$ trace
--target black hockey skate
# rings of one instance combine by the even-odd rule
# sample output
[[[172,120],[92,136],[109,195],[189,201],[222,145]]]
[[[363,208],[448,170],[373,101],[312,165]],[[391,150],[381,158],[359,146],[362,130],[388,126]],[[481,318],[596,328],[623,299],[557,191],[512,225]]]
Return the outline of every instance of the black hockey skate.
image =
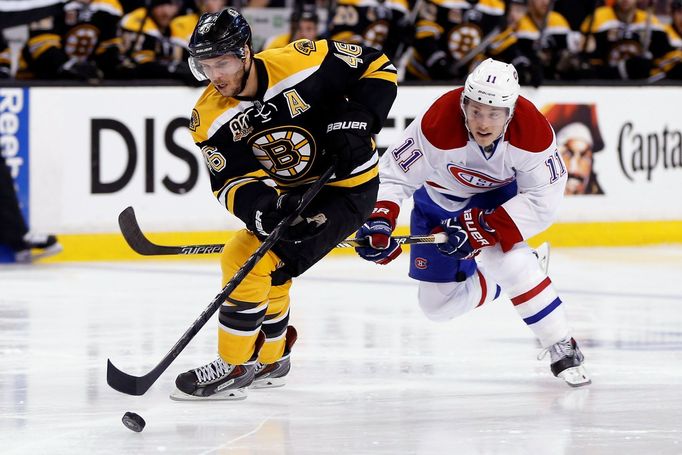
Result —
[[[30,232],[23,236],[21,249],[15,252],[15,261],[18,263],[30,263],[38,259],[51,256],[61,252],[63,248],[58,242],[56,236],[52,235],[31,233]]]
[[[271,388],[284,386],[286,382],[285,376],[289,373],[291,365],[290,358],[291,349],[297,338],[297,330],[292,326],[288,326],[286,334],[285,349],[282,357],[274,363],[268,364],[257,362],[254,382],[251,387],[254,388]]]
[[[177,377],[175,383],[177,388],[169,397],[174,400],[180,401],[215,400],[241,400],[247,397],[246,390],[253,382],[255,373],[258,353],[264,341],[264,334],[260,332],[257,339],[254,355],[245,363],[241,365],[234,365],[226,363],[220,357],[207,365],[182,373]]]
[[[543,358],[549,351],[551,359],[551,363],[550,367],[553,375],[562,379],[571,387],[578,387],[590,384],[591,381],[587,374],[583,365],[584,356],[577,345],[576,341],[571,337],[562,340],[552,345],[541,352],[538,356],[539,360]]]

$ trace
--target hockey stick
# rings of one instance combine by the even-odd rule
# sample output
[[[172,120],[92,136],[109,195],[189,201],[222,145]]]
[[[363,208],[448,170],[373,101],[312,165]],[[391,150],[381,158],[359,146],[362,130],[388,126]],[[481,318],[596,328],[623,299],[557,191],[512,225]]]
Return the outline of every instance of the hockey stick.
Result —
[[[129,246],[138,254],[147,256],[170,255],[186,255],[217,254],[223,252],[224,244],[183,245],[177,246],[171,246],[161,245],[154,243],[147,238],[141,229],[135,215],[133,207],[128,207],[119,214],[119,226],[124,237]],[[447,241],[447,235],[439,233],[439,234],[411,236],[399,236],[393,237],[398,244],[443,243]],[[338,244],[336,248],[348,248],[369,246],[368,240],[364,238],[362,239],[348,239]]]
[[[149,372],[142,376],[136,376],[130,375],[120,370],[108,359],[107,364],[107,383],[115,390],[130,395],[143,395],[169,366],[220,307],[225,300],[243,280],[256,264],[272,247],[281,237],[285,228],[295,220],[322,188],[334,173],[335,166],[331,166],[303,195],[300,203],[296,210],[280,221],[272,232],[246,261],[208,306],[185,332],[159,363]]]

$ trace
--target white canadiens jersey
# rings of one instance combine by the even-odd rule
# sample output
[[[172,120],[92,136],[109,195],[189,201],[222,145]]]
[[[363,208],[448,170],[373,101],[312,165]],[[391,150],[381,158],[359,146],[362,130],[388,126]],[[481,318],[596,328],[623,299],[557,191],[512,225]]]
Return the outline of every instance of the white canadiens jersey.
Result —
[[[518,193],[495,211],[493,217],[501,222],[490,225],[497,229],[504,243],[512,244],[530,237],[546,229],[554,220],[559,204],[563,197],[567,176],[566,169],[557,148],[554,132],[545,117],[525,98],[519,97],[512,117],[503,139],[499,141],[492,155],[487,156],[470,136],[466,128],[460,104],[463,89],[459,88],[445,94],[407,128],[401,140],[383,155],[380,162],[380,186],[378,201],[389,201],[399,205],[423,185],[433,202],[450,212],[463,209],[474,195],[490,191],[516,181]]]

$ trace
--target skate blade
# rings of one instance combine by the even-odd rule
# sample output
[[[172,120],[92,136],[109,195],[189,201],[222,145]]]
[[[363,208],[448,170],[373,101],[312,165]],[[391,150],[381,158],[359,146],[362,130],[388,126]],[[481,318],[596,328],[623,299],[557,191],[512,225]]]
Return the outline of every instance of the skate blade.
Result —
[[[32,263],[41,259],[53,256],[63,251],[63,246],[58,243],[44,249],[37,249],[27,250],[25,254],[17,255],[16,260],[17,263],[28,264]]]
[[[255,389],[270,388],[274,388],[281,387],[286,385],[286,377],[281,377],[279,378],[267,378],[256,380],[252,383],[251,388]]]
[[[574,387],[580,387],[585,386],[591,384],[591,379],[587,375],[585,370],[583,366],[572,367],[567,369],[560,373],[559,373],[558,377],[562,378],[569,386]]]
[[[247,393],[245,388],[225,390],[206,397],[190,395],[183,392],[176,388],[169,396],[171,400],[178,401],[237,401],[247,399]]]

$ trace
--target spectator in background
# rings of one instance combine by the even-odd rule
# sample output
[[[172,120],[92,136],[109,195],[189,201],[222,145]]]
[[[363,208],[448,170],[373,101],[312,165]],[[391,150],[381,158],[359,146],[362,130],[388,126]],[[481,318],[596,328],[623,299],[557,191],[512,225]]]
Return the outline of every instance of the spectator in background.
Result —
[[[594,10],[603,3],[601,0],[555,0],[553,10],[562,15],[568,22],[571,30],[578,31],[580,30],[581,25],[586,18],[593,14]]]
[[[654,68],[658,66],[658,71],[664,70],[669,76],[681,77],[679,63],[668,64],[675,50],[670,44],[663,27],[656,16],[636,7],[636,0],[616,0],[614,6],[605,6],[595,9],[594,18],[586,18],[581,29],[589,40],[593,40],[595,44],[586,46],[595,49],[588,54],[590,66],[582,68],[580,75],[583,78],[628,79],[644,79],[650,77]]]
[[[22,263],[29,263],[40,258],[56,254],[63,249],[54,235],[49,235],[30,233],[20,209],[11,172],[4,160],[0,155],[0,245],[9,247],[14,254],[14,261]]]
[[[315,4],[299,5],[292,12],[290,18],[290,32],[272,37],[264,43],[263,50],[283,47],[292,42],[301,39],[305,39],[315,41],[318,39],[318,28],[319,18]]]
[[[409,23],[409,6],[407,0],[338,0],[330,22],[329,35],[331,39],[344,42],[369,46],[379,50],[395,61],[397,52],[402,40],[411,40],[414,34],[413,24]]]
[[[171,39],[170,23],[178,14],[181,4],[180,0],[149,0],[149,7],[139,8],[124,16],[121,22],[125,54],[132,62],[132,69],[130,77],[145,79],[160,79],[167,78],[176,79],[191,85],[196,85],[196,80],[192,75],[186,62],[181,59],[182,52],[177,49],[179,45]]]
[[[492,58],[496,60],[512,64],[517,70],[520,84],[538,86],[541,81],[541,77],[538,66],[532,64],[530,59],[524,55],[519,46],[519,41],[516,35],[516,30],[520,21],[527,13],[527,0],[510,0],[507,2],[506,15],[506,28],[493,39],[490,43],[472,62],[468,67],[471,72],[480,62],[488,58]]]
[[[568,36],[570,32],[570,26],[564,17],[557,12],[550,10],[551,0],[528,0],[528,12],[518,23],[516,34],[521,51],[536,67],[540,68],[543,79],[561,79],[558,69],[559,60],[570,57],[568,49]]]
[[[671,0],[669,5],[670,11],[671,23],[664,26],[664,30],[667,37],[670,50],[661,58],[656,62],[657,66],[652,72],[651,82],[665,78],[672,79],[682,80],[682,0]]]
[[[413,45],[414,52],[406,67],[406,80],[447,80],[464,77],[467,73],[468,67],[461,63],[455,72],[452,66],[464,57],[488,36],[495,36],[505,29],[505,2],[501,0],[482,0],[478,2],[459,1],[455,2],[445,2],[438,0],[423,0],[417,19],[415,39]]]
[[[59,13],[29,24],[29,38],[22,52],[18,74],[18,78],[63,79],[75,79],[89,81],[95,81],[105,77],[116,77],[121,62],[120,49],[121,41],[118,35],[118,23],[122,14],[122,9],[118,0],[74,0],[65,3]]]
[[[682,50],[682,0],[672,0],[670,6],[671,23],[666,26],[666,31],[668,35],[669,41],[672,47]]]
[[[9,47],[2,33],[2,30],[0,30],[0,79],[5,79],[11,77],[11,56]]]

